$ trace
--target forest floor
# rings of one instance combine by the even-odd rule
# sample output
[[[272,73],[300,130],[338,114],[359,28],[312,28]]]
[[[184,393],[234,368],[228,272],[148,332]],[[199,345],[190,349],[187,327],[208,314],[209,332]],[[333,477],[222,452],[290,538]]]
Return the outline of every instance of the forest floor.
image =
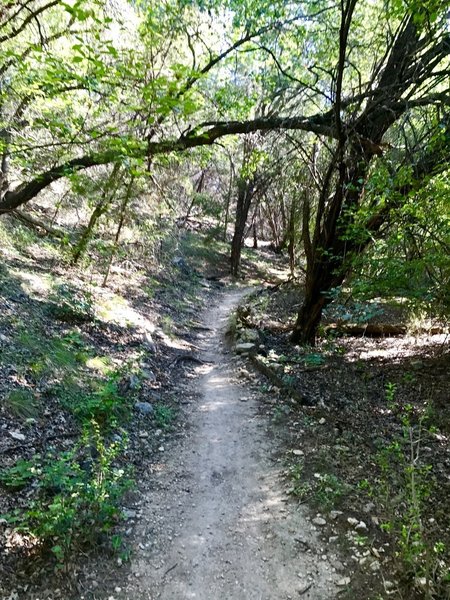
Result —
[[[444,574],[448,572],[450,468],[448,394],[448,346],[445,334],[418,333],[414,336],[380,337],[325,335],[316,349],[300,349],[287,342],[293,306],[301,300],[301,287],[287,282],[284,262],[267,250],[245,250],[243,268],[247,287],[231,285],[222,275],[227,269],[226,257],[198,234],[179,240],[163,268],[117,268],[105,289],[96,270],[67,268],[52,247],[13,228],[2,247],[0,342],[0,474],[36,456],[59,457],[74,448],[93,400],[111,400],[111,388],[124,404],[123,420],[107,444],[126,436],[129,442],[118,462],[122,468],[133,468],[135,484],[122,501],[121,516],[110,534],[96,539],[95,545],[75,544],[61,566],[29,536],[0,519],[0,599],[5,600],[42,600],[229,599],[286,600],[290,598],[375,600],[450,597]],[[31,505],[40,489],[36,480],[22,480],[18,471],[0,481],[0,516]],[[57,480],[49,494],[64,488],[65,480]],[[411,495],[411,479],[417,482],[417,495]],[[410,445],[416,454],[405,462]],[[241,342],[254,346],[238,350]]]

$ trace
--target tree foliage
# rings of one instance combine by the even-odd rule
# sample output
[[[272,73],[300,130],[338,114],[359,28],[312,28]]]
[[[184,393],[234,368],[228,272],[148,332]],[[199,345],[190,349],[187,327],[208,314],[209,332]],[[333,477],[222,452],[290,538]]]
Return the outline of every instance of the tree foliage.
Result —
[[[228,155],[232,170],[225,212],[227,219],[233,195],[239,200],[233,269],[237,274],[238,256],[248,215],[266,222],[280,248],[289,241],[292,272],[295,268],[294,247],[302,239],[306,262],[305,300],[299,314],[292,340],[313,344],[322,312],[332,290],[340,286],[353,268],[368,278],[387,275],[394,256],[405,265],[405,278],[418,289],[433,289],[431,299],[443,295],[441,281],[448,266],[441,259],[448,249],[445,222],[449,145],[448,86],[450,43],[446,0],[354,0],[299,2],[252,0],[169,0],[162,2],[115,0],[23,0],[4,3],[0,11],[0,213],[13,212],[64,180],[58,195],[68,194],[76,204],[83,171],[90,174],[93,211],[87,230],[91,231],[103,214],[116,215],[119,234],[128,211],[136,211],[132,200],[124,202],[131,179],[149,194],[166,167],[208,157]],[[228,137],[237,135],[258,136],[258,145],[239,164],[239,145]],[[116,195],[109,194],[111,173],[120,174]],[[190,158],[174,158],[178,153],[199,148]],[[84,250],[87,234],[79,240],[74,256]],[[219,142],[223,146],[209,153],[201,149]],[[271,165],[258,151],[277,157]],[[360,268],[361,255],[369,262]]]

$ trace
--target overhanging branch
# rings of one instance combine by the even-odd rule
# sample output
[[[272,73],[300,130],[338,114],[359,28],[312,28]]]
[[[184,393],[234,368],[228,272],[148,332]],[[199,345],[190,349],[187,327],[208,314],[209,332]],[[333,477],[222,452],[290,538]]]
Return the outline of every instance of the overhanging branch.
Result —
[[[143,159],[150,153],[154,155],[183,151],[195,147],[211,145],[218,139],[230,135],[243,134],[258,131],[267,131],[284,129],[308,131],[329,136],[333,135],[331,124],[326,125],[324,115],[308,118],[302,117],[284,118],[280,117],[264,118],[241,122],[235,121],[199,125],[195,130],[182,135],[177,139],[151,142],[147,145],[139,145],[127,153],[127,158]],[[96,166],[122,161],[124,157],[124,151],[110,150],[73,159],[40,174],[35,178],[13,190],[6,192],[0,204],[0,214],[5,214],[28,202],[44,189],[52,183],[77,171]]]

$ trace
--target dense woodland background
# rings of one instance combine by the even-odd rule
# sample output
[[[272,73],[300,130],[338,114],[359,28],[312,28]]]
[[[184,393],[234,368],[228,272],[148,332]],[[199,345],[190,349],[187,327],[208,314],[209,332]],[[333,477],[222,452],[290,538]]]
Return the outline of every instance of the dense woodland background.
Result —
[[[26,454],[8,454],[3,479],[13,490],[28,485],[38,469],[42,489],[81,485],[85,502],[94,502],[91,518],[107,524],[123,491],[114,467],[123,451],[122,442],[110,445],[108,436],[124,416],[118,402],[137,384],[131,375],[151,386],[154,367],[121,354],[114,367],[102,364],[95,332],[83,330],[87,323],[99,323],[98,300],[103,298],[103,315],[112,310],[111,295],[146,294],[146,302],[157,301],[163,337],[175,331],[173,307],[182,312],[196,303],[199,276],[212,283],[229,274],[237,281],[270,280],[281,293],[279,304],[270,299],[240,312],[238,326],[252,330],[265,324],[282,337],[283,353],[310,368],[321,367],[323,345],[332,330],[350,333],[438,335],[427,347],[428,359],[444,356],[449,309],[450,233],[450,7],[447,0],[190,1],[102,0],[1,0],[0,11],[0,238],[2,245],[2,352],[5,431],[22,444],[25,440],[14,419],[36,420],[35,395],[49,394],[52,402],[68,393],[61,409],[84,445],[87,439],[101,460],[102,477],[87,480],[82,468],[74,484],[63,468],[81,463],[79,442],[67,446],[60,473],[53,473],[43,458],[38,468]],[[448,569],[437,555],[447,552],[438,530],[427,541],[419,504],[431,494],[431,487],[418,494],[410,489],[415,457],[401,466],[411,493],[405,511],[410,521],[394,524],[408,584],[422,598],[448,598]],[[400,428],[401,448],[414,452],[424,429],[425,405],[415,410],[410,399],[393,408],[398,383],[383,376],[380,390]],[[21,505],[16,521],[36,538],[48,540],[59,565],[65,563],[69,550],[60,539],[67,522],[45,522],[48,499],[43,504]],[[125,316],[121,325],[137,327],[152,352],[153,330],[144,323],[150,306],[134,302],[140,318]],[[97,380],[82,383],[84,401],[77,405],[77,366],[96,359]],[[448,431],[448,420],[432,417],[428,431]],[[21,306],[24,276],[34,303]],[[170,410],[161,404],[158,423],[171,421]],[[438,384],[434,398],[444,407],[444,385]],[[283,381],[292,391],[298,388],[290,370]],[[84,335],[90,335],[93,352],[86,354]],[[55,510],[75,513],[79,508],[58,505]],[[102,495],[111,497],[111,505],[99,500]],[[443,486],[446,468],[437,477]]]

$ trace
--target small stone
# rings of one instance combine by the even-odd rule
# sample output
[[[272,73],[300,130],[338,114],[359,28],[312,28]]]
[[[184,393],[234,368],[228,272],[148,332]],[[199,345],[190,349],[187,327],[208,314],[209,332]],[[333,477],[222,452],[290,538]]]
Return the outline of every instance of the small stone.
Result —
[[[351,580],[350,577],[344,577],[337,581],[336,585],[340,587],[344,587],[350,584]]]
[[[122,589],[121,587],[115,587],[114,591],[116,592],[114,593],[119,593],[123,590]]]
[[[236,353],[239,354],[251,352],[256,350],[256,347],[254,343],[248,342],[243,342],[245,343],[240,343],[236,344],[235,349]]]
[[[303,456],[304,454],[304,452],[302,450],[298,449],[294,449],[293,451],[292,449],[292,454],[294,454],[296,456]]]
[[[355,526],[359,523],[358,519],[357,519],[353,517],[349,517],[348,519],[347,517],[347,522],[353,527],[357,527]]]
[[[319,420],[319,424],[322,425],[324,425],[326,423],[326,419],[323,417]]]
[[[329,515],[331,519],[332,520],[336,520],[339,516],[343,514],[343,512],[341,511],[335,510],[331,510],[333,511],[330,511]]]
[[[275,362],[271,363],[270,362],[270,367],[275,371],[280,371],[284,370],[283,365],[279,363]]]
[[[363,511],[366,513],[368,513],[372,512],[375,507],[375,505],[373,502],[369,502],[363,507]]]
[[[156,353],[157,349],[155,344],[150,333],[146,331],[143,335],[142,343],[145,348],[151,353]]]
[[[164,446],[160,445],[162,446],[158,447],[158,451],[160,452],[164,452]]]
[[[126,520],[135,519],[137,516],[137,511],[130,509],[124,508],[122,511],[123,516],[125,519]]]
[[[325,526],[327,523],[325,519],[322,517],[318,516],[313,519],[312,518],[312,523],[318,526]]]
[[[391,581],[385,580],[384,583],[385,590],[387,591],[391,590],[395,588],[395,583]]]
[[[183,256],[175,256],[172,260],[172,265],[178,268],[182,271],[186,273],[190,273],[190,268]]]
[[[239,336],[243,343],[244,342],[258,342],[259,340],[259,335],[256,329],[244,329],[240,332]]]
[[[135,374],[131,374],[128,379],[129,381],[129,386],[131,390],[135,390],[139,388],[140,382],[139,377]]]
[[[141,374],[142,378],[148,381],[154,382],[155,380],[156,382],[156,377],[152,370],[146,369],[142,369]]]
[[[333,543],[337,542],[339,538],[338,537],[337,535],[333,536],[330,536],[328,539],[328,543]]]
[[[355,530],[359,532],[366,531],[367,531],[367,526],[365,522],[364,521],[360,521],[354,526]]]
[[[372,562],[369,567],[372,572],[376,572],[380,570],[380,562],[376,560]]]
[[[25,435],[17,431],[9,431],[10,436],[16,440],[21,441],[25,441],[26,437]]]
[[[149,415],[153,413],[154,409],[152,404],[148,402],[143,401],[139,401],[135,403],[135,409],[139,412],[144,415]]]

